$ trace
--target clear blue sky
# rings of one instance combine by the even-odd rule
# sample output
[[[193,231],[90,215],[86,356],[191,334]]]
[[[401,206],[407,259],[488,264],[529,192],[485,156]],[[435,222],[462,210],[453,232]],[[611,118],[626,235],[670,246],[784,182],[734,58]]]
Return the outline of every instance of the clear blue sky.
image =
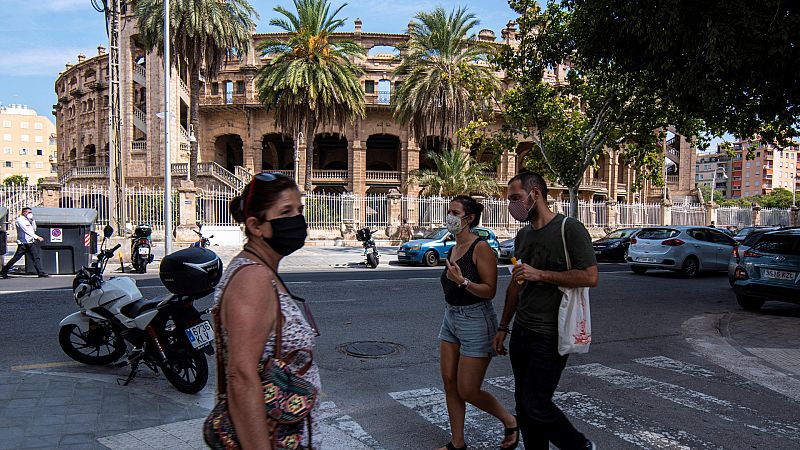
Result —
[[[54,91],[54,81],[67,62],[76,63],[78,53],[83,53],[90,57],[96,55],[96,47],[101,43],[108,47],[103,14],[94,11],[91,0],[0,0],[0,100],[2,104],[20,103],[29,105],[41,115],[48,116],[54,122],[51,111],[57,100]],[[349,19],[345,30],[353,30],[353,21],[357,16],[363,20],[363,31],[403,32],[416,12],[440,5],[449,10],[458,6],[464,6],[477,15],[481,23],[478,28],[493,29],[499,38],[501,29],[515,16],[505,0],[444,0],[436,1],[406,0],[350,0],[340,15]],[[260,14],[258,32],[271,31],[267,21],[277,15],[272,9],[277,5],[292,7],[292,1],[250,0]],[[345,2],[333,0],[333,4],[337,6]]]

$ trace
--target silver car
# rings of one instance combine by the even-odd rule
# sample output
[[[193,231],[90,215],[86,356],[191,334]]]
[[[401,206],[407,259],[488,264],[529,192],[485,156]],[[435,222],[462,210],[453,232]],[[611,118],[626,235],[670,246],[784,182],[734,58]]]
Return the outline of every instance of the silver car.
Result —
[[[731,237],[716,229],[708,227],[692,226],[669,226],[665,227],[644,228],[631,241],[626,260],[634,273],[643,274],[649,269],[663,269],[679,271],[689,278],[694,277],[701,271],[723,271],[727,269],[731,252],[737,244]]]

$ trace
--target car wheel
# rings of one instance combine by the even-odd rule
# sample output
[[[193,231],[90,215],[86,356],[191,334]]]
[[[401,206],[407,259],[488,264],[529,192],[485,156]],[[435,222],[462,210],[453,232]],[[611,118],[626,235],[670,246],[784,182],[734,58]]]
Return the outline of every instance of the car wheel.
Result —
[[[728,279],[730,285],[733,286],[734,286],[736,280],[735,277],[731,276],[729,276]]]
[[[630,266],[633,273],[641,275],[646,273],[648,269],[648,268],[641,266],[631,265],[633,266]]]
[[[737,302],[742,308],[746,310],[755,312],[760,310],[764,303],[764,300],[761,300],[746,296],[738,295],[737,298]]]
[[[423,256],[423,264],[428,267],[432,267],[438,265],[439,260],[438,255],[434,250],[428,250]]]
[[[692,256],[688,256],[684,262],[682,268],[682,273],[688,278],[694,278],[698,275],[699,271],[699,263],[696,257]]]

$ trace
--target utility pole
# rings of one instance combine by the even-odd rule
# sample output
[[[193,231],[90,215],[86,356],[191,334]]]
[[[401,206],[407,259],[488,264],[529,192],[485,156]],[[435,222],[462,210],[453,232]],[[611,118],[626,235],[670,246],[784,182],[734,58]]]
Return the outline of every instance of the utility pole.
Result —
[[[171,73],[170,42],[170,12],[169,0],[164,0],[164,23],[163,27],[164,63],[164,96],[165,100],[164,121],[165,155],[164,168],[165,184],[164,199],[165,248],[165,256],[172,252],[172,206],[171,159],[171,149],[170,134],[171,120],[170,97],[170,77]]]
[[[117,234],[121,236],[126,223],[125,208],[126,195],[124,194],[125,182],[123,164],[121,121],[121,99],[119,37],[121,14],[121,0],[103,0],[103,7],[106,18],[107,33],[109,37],[109,114],[108,125],[109,147],[108,151],[109,177],[109,224],[116,229]]]

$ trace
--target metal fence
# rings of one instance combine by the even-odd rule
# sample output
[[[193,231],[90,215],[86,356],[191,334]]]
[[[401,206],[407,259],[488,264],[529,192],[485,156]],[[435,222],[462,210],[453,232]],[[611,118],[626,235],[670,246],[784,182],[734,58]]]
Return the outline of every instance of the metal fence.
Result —
[[[662,205],[658,204],[644,204],[640,203],[626,204],[617,203],[618,215],[618,225],[624,227],[651,226],[662,225]]]
[[[431,228],[444,226],[448,207],[451,200],[450,198],[436,197],[413,197],[413,202],[416,206],[417,217],[416,226],[423,229],[427,228]]]
[[[791,224],[790,209],[771,208],[762,208],[760,213],[761,215],[761,225],[770,226],[776,226],[780,225],[787,226]]]
[[[235,226],[237,224],[230,213],[229,207],[231,200],[238,194],[230,188],[224,187],[220,187],[213,189],[205,189],[198,192],[196,199],[196,220],[205,226]]]
[[[583,223],[587,228],[596,227],[600,228],[604,227],[608,224],[607,209],[605,202],[591,202],[579,201],[578,208],[577,219]],[[556,201],[554,205],[554,211],[570,216],[571,206],[569,201]]]
[[[140,224],[147,224],[156,230],[164,230],[164,189],[159,187],[130,187],[125,190],[125,216],[127,223],[134,226]],[[102,187],[73,185],[63,188],[61,192],[60,207],[75,208],[86,208],[98,210],[97,224],[102,225],[109,224],[109,205],[108,190]],[[172,198],[173,207],[172,214],[173,226],[178,225],[180,218],[180,210],[177,193],[173,193]]]
[[[0,185],[0,204],[8,209],[10,219],[16,216],[20,212],[23,207],[36,207],[42,205],[42,193],[34,186],[4,186]]]
[[[685,203],[678,205],[673,205],[671,212],[671,223],[676,226],[685,225],[701,226],[706,225],[706,212],[704,207],[699,204]]]
[[[752,225],[752,208],[748,207],[747,208],[741,207],[720,207],[717,211],[717,220],[716,225],[721,226],[732,226],[740,228]]]

